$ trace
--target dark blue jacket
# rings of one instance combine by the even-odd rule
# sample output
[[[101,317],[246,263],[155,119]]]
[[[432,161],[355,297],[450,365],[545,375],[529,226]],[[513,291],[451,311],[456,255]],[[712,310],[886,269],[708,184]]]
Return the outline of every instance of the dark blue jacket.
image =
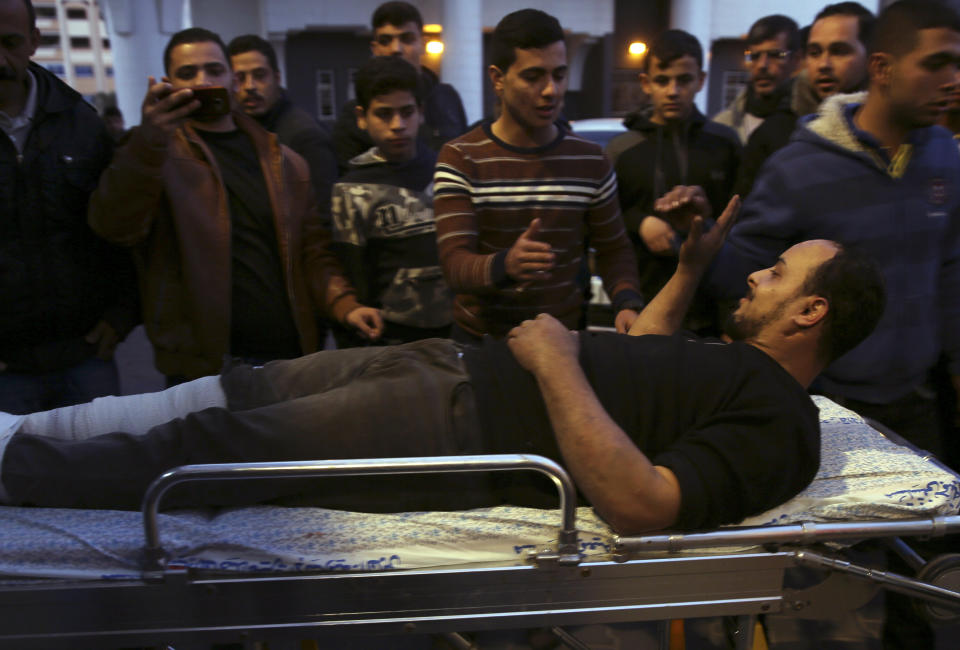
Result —
[[[96,350],[82,339],[101,319],[106,319],[123,338],[136,321],[134,277],[129,254],[100,240],[87,225],[87,207],[89,196],[112,155],[112,145],[101,119],[80,95],[42,67],[30,63],[38,90],[36,115],[21,157],[7,135],[0,137],[0,331],[0,359],[16,372],[40,372],[70,367],[92,356]]]
[[[872,403],[889,403],[922,384],[942,349],[949,353],[952,374],[960,374],[960,157],[950,133],[937,126],[913,130],[908,140],[912,150],[905,166],[896,167],[870,135],[853,127],[852,116],[866,95],[837,95],[824,103],[819,114],[804,118],[788,146],[775,153],[765,164],[710,277],[710,283],[727,297],[744,295],[747,273],[772,265],[783,250],[800,241],[823,237],[853,246],[875,259],[882,271],[887,289],[887,308],[874,333],[860,345],[833,363],[819,378],[821,390]]]

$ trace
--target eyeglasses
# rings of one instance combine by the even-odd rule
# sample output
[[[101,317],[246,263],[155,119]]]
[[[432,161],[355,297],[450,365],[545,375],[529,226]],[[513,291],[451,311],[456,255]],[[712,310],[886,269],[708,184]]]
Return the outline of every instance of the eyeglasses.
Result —
[[[748,62],[756,62],[761,60],[765,54],[769,59],[783,61],[791,54],[792,50],[776,49],[769,49],[767,50],[746,50],[744,53],[745,60]]]
[[[416,32],[410,31],[397,34],[392,34],[384,33],[377,36],[375,40],[381,46],[386,47],[390,46],[395,39],[399,39],[400,42],[405,45],[409,45],[413,44],[417,41],[418,35]]]

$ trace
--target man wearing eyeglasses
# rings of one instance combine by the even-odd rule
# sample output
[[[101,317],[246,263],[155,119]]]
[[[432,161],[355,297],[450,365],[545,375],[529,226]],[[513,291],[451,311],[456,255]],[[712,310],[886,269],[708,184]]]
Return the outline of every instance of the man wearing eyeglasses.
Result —
[[[747,47],[745,51],[745,65],[749,75],[748,85],[726,109],[714,116],[713,120],[732,128],[737,132],[742,144],[746,144],[751,133],[785,101],[789,101],[791,78],[800,59],[801,43],[799,29],[795,21],[786,16],[776,14],[763,17],[752,25],[747,36]]]
[[[825,6],[815,17],[805,47],[804,74],[798,76],[793,85],[788,106],[784,106],[763,122],[750,137],[745,148],[734,192],[745,198],[749,193],[764,161],[776,151],[787,145],[800,117],[814,113],[822,101],[835,94],[855,92],[867,88],[867,53],[875,19],[873,14],[858,2],[846,1]]]
[[[443,144],[467,131],[466,115],[459,95],[453,86],[440,82],[436,74],[421,65],[420,59],[424,49],[423,36],[423,21],[420,13],[416,7],[404,1],[391,1],[380,5],[375,11],[372,18],[373,37],[371,43],[372,56],[400,56],[419,69],[424,98],[423,113],[424,120],[419,132],[420,142],[435,151],[439,151]],[[356,121],[356,100],[350,100],[343,107],[333,130],[333,142],[341,175],[347,170],[351,159],[369,150],[374,144],[367,133],[358,127]]]

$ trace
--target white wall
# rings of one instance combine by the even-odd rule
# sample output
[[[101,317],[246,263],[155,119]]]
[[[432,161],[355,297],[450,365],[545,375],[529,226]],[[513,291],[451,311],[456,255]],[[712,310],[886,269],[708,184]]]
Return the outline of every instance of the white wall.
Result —
[[[118,107],[123,113],[127,127],[139,124],[141,117],[141,105],[147,89],[147,78],[152,75],[158,79],[164,75],[162,53],[170,35],[184,27],[184,0],[100,0],[111,42],[114,64],[114,76]]]
[[[233,38],[242,34],[253,34],[262,35],[260,1],[256,0],[190,0],[191,25],[207,28],[217,32],[222,38],[226,44]]]

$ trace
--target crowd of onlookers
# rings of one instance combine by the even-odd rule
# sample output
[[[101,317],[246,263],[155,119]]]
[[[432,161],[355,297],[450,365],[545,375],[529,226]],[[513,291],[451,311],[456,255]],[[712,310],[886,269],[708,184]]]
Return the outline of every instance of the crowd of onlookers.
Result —
[[[98,118],[76,93],[30,59],[39,41],[30,1],[4,1],[3,66],[0,70],[0,124],[9,137],[2,149],[2,188],[0,410],[27,412],[90,399],[119,390],[111,351],[138,322],[144,323],[160,371],[170,384],[219,371],[225,364],[293,357],[322,348],[330,330],[338,346],[398,343],[438,336],[473,343],[546,311],[573,328],[585,326],[591,274],[602,277],[617,330],[624,332],[671,275],[689,217],[717,215],[733,193],[745,198],[742,216],[687,316],[685,327],[701,335],[718,335],[748,273],[773,264],[788,245],[808,238],[831,238],[865,250],[884,268],[890,306],[876,334],[825,371],[815,388],[875,419],[930,451],[950,457],[956,413],[960,257],[956,147],[945,130],[960,123],[958,23],[952,10],[934,1],[897,2],[880,21],[855,1],[828,5],[802,30],[789,16],[769,15],[752,24],[745,39],[746,89],[710,120],[693,103],[705,80],[702,45],[686,31],[665,30],[651,44],[639,79],[649,101],[624,119],[625,131],[601,151],[567,129],[562,110],[568,70],[561,26],[546,14],[520,12],[524,30],[505,22],[491,46],[488,74],[498,100],[497,116],[469,130],[458,93],[419,62],[424,47],[419,10],[406,2],[387,2],[372,15],[371,59],[357,73],[355,94],[330,130],[292,103],[282,86],[274,47],[256,35],[239,36],[225,45],[216,33],[193,27],[173,35],[164,53],[165,77],[149,81],[139,126],[127,132],[116,108]],[[522,37],[531,19],[537,30],[559,34],[553,47],[526,47]]]
[[[226,364],[294,357],[322,348],[330,330],[338,346],[400,343],[435,336],[473,343],[546,311],[573,328],[585,327],[591,274],[601,277],[621,333],[671,276],[689,217],[716,215],[734,193],[745,199],[741,218],[687,315],[685,326],[700,335],[719,336],[731,304],[748,291],[741,278],[773,263],[790,244],[809,238],[831,238],[867,251],[883,267],[890,301],[878,331],[822,374],[815,389],[881,422],[921,447],[951,458],[959,383],[960,239],[957,149],[947,130],[960,123],[960,28],[953,10],[932,0],[896,2],[879,19],[855,1],[828,5],[802,30],[789,16],[769,15],[751,25],[744,43],[748,85],[722,112],[708,120],[693,103],[705,80],[702,45],[686,31],[668,30],[653,39],[639,79],[649,101],[624,119],[625,130],[601,151],[568,129],[562,114],[568,67],[561,26],[543,12],[520,12],[505,19],[491,45],[488,74],[498,100],[497,116],[469,129],[459,95],[419,61],[424,47],[419,10],[406,2],[386,2],[372,16],[371,58],[356,74],[356,98],[346,104],[331,131],[292,103],[281,83],[273,46],[253,34],[226,43],[206,28],[190,28],[173,35],[164,51],[164,78],[150,79],[139,126],[126,132],[118,110],[97,117],[75,92],[30,59],[39,39],[30,1],[3,1],[0,124],[7,135],[2,160],[0,408],[12,412],[35,411],[118,391],[112,351],[138,321],[145,325],[158,368],[169,384],[220,371]],[[531,29],[558,36],[549,47],[531,47],[522,40]]]

